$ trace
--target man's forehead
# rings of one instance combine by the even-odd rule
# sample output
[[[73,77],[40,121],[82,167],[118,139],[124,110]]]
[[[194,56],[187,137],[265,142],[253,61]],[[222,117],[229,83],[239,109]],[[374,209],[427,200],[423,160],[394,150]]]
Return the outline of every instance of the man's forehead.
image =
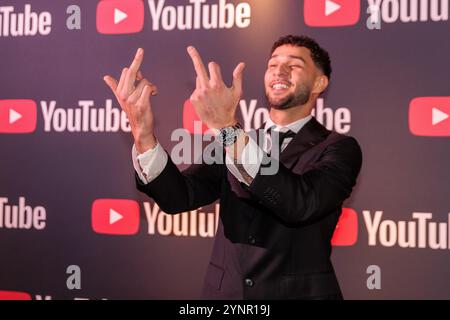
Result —
[[[272,58],[281,59],[299,59],[305,61],[310,57],[310,53],[308,49],[304,47],[290,46],[281,46],[277,48],[276,48],[269,59],[274,59]]]
[[[271,56],[270,59],[278,59],[283,60],[296,59],[298,60],[305,61],[305,58],[301,55],[291,55],[279,54],[275,54]]]

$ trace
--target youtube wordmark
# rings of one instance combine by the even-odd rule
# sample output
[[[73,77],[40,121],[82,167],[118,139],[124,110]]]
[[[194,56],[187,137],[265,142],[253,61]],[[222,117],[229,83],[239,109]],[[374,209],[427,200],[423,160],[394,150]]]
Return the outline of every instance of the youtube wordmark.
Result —
[[[95,107],[93,100],[80,100],[77,107],[73,108],[63,107],[57,107],[57,101],[41,101],[41,107],[44,123],[44,132],[116,132],[120,131],[127,132],[131,131],[126,114],[120,108],[112,106],[112,100],[107,99],[104,107]]]
[[[43,230],[46,226],[47,215],[46,210],[43,206],[39,206],[33,207],[26,203],[25,197],[19,197],[18,204],[11,204],[8,198],[4,197],[0,197],[0,229],[4,228],[7,229],[30,229]]]
[[[44,11],[39,13],[33,11],[30,4],[25,4],[23,12],[16,12],[14,6],[0,6],[0,37],[6,37],[10,36],[13,37],[26,36],[47,35],[51,33],[52,17],[50,12]]]

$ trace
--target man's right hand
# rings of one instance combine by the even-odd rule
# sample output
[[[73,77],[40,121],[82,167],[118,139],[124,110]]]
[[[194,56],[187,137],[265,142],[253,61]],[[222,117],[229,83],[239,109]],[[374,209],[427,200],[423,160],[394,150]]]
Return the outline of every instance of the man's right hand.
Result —
[[[123,69],[119,82],[111,76],[107,75],[103,79],[111,89],[116,97],[121,107],[128,117],[135,143],[137,151],[142,154],[146,151],[155,147],[157,143],[154,133],[153,122],[153,116],[150,99],[150,95],[157,95],[157,88],[145,78],[139,70],[144,56],[144,50],[139,48],[133,61],[129,67]]]

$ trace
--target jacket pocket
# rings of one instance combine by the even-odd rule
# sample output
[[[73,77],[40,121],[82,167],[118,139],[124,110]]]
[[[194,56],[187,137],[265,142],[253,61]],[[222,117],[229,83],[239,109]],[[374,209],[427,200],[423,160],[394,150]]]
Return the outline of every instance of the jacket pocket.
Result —
[[[210,263],[208,267],[207,272],[205,278],[205,283],[209,286],[217,290],[220,290],[225,271],[220,267],[214,264]]]

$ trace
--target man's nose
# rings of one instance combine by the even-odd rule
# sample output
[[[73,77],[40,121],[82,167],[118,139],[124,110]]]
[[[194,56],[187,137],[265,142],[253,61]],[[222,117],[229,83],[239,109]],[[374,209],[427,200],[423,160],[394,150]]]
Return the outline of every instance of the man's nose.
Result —
[[[287,75],[288,73],[288,67],[285,65],[280,65],[276,67],[274,72],[276,76],[283,75]]]

